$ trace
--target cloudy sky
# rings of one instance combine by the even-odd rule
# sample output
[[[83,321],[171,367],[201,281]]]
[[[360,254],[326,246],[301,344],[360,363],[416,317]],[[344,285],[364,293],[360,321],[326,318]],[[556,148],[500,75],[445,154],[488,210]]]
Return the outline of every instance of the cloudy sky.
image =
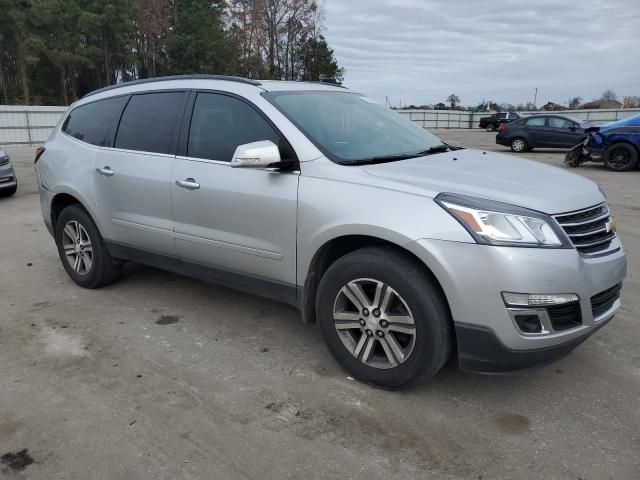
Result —
[[[562,103],[575,96],[583,97],[584,101],[599,98],[604,90],[611,88],[621,97],[625,95],[640,95],[640,0],[505,0],[491,1],[469,0],[325,0],[327,38],[341,65],[346,68],[345,84],[382,102],[387,95],[394,104],[425,104],[443,101],[453,92],[460,97],[463,105],[476,105],[484,99],[516,104],[533,101],[534,89],[538,88],[538,106],[550,101]]]

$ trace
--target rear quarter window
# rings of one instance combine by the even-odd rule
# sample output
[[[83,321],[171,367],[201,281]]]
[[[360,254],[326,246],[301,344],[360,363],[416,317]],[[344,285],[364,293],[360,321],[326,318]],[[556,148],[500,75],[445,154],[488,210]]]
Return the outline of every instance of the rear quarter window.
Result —
[[[90,144],[98,146],[105,146],[105,144],[109,130],[117,119],[128,97],[124,96],[101,100],[80,106],[72,110],[65,120],[62,127],[62,131],[71,136],[77,139]]]

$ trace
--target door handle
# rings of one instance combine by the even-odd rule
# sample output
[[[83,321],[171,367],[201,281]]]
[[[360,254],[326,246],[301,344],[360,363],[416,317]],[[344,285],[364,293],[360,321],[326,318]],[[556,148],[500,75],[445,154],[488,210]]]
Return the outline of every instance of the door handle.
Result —
[[[200,184],[196,182],[193,178],[188,178],[185,180],[178,180],[175,182],[177,186],[190,190],[195,190],[200,188]]]
[[[104,168],[96,168],[97,173],[107,177],[110,177],[114,175],[114,173],[109,166],[105,166]]]

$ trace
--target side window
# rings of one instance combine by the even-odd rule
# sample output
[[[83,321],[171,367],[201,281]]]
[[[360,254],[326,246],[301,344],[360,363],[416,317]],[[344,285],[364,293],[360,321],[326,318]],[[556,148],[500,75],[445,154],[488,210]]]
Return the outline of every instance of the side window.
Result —
[[[549,126],[552,128],[558,128],[567,129],[571,128],[574,124],[574,123],[568,120],[562,118],[556,117],[549,117]]]
[[[503,119],[507,118],[508,113],[499,113],[498,116],[499,119]]]
[[[170,153],[170,146],[179,107],[183,97],[183,92],[163,92],[159,93],[149,93],[133,95],[126,107],[119,125],[115,143],[115,147],[125,149],[158,153]]]
[[[546,118],[544,117],[532,117],[528,119],[527,118],[526,125],[529,126],[545,126],[545,122]]]
[[[77,139],[90,144],[98,146],[104,146],[109,129],[120,113],[128,96],[123,96],[98,101],[83,105],[72,110],[63,123],[62,130],[69,135]]]
[[[238,145],[265,140],[270,140],[279,145],[279,137],[277,133],[256,110],[241,100],[226,95],[211,93],[198,93],[193,110],[189,134],[187,156],[222,161],[230,161]]]

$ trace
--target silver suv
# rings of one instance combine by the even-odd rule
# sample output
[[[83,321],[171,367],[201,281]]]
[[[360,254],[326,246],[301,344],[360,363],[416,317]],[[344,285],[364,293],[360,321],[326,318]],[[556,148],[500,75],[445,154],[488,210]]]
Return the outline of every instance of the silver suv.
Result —
[[[602,192],[594,182],[554,167],[505,155],[454,147],[365,96],[340,87],[311,83],[256,81],[230,77],[192,76],[136,81],[96,91],[72,105],[39,154],[36,167],[44,221],[55,239],[62,263],[70,277],[81,287],[95,288],[114,282],[124,262],[133,260],[272,298],[298,306],[305,322],[318,322],[332,355],[353,376],[373,384],[394,388],[434,374],[454,355],[462,369],[480,372],[519,370],[563,356],[608,322],[620,307],[620,286],[626,274],[626,259]]]

